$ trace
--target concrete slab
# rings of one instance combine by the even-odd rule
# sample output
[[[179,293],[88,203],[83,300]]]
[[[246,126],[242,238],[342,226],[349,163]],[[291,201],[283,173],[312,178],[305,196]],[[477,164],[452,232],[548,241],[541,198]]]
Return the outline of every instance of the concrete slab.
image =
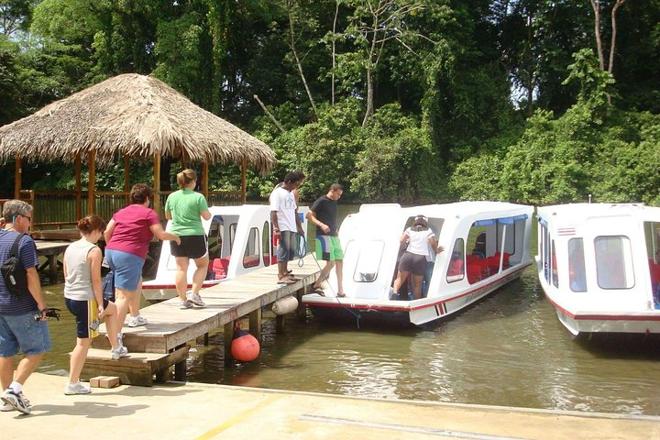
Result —
[[[66,396],[62,393],[67,378],[36,373],[32,376],[25,387],[25,394],[33,403],[33,415],[21,416],[16,412],[0,413],[1,439],[47,438],[52,439],[214,439],[347,439],[418,439],[443,438],[494,439],[513,438],[536,439],[644,439],[660,438],[660,417],[554,411],[427,402],[374,400],[312,393],[290,392],[193,383],[160,385],[149,388],[122,386],[109,390],[94,389],[90,396]]]

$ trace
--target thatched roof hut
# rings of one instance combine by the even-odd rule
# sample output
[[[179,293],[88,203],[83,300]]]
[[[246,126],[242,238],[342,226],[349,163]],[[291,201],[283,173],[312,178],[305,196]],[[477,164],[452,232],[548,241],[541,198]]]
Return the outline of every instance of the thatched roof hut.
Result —
[[[23,159],[42,162],[51,161],[73,162],[77,156],[85,157],[90,151],[95,151],[96,160],[102,163],[110,163],[122,156],[151,159],[157,156],[174,158],[189,162],[230,163],[245,164],[265,174],[275,163],[274,153],[266,144],[215,115],[195,105],[184,96],[156,78],[135,74],[124,74],[109,79],[47,106],[32,115],[0,128],[0,160],[5,161],[18,155]]]
[[[20,198],[22,161],[39,162],[61,161],[76,164],[76,191],[80,195],[80,165],[85,160],[89,169],[88,198],[88,213],[95,211],[95,163],[110,164],[123,157],[126,192],[128,188],[128,168],[131,160],[140,159],[152,160],[154,165],[154,188],[156,195],[153,207],[158,208],[160,201],[160,162],[164,156],[187,163],[196,162],[202,165],[201,187],[204,194],[208,194],[208,165],[216,163],[237,163],[242,169],[241,198],[245,202],[246,186],[246,168],[251,167],[265,175],[276,162],[274,152],[264,143],[235,126],[194,104],[184,96],[156,78],[135,74],[121,74],[48,105],[34,114],[0,128],[0,162],[16,159],[15,197]]]

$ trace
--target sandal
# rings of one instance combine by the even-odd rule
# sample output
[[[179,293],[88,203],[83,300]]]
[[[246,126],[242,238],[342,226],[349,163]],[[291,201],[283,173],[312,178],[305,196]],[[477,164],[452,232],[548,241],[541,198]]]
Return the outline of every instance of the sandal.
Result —
[[[324,290],[320,287],[316,287],[312,286],[310,293],[313,294],[317,294],[320,296],[325,296],[325,294]]]
[[[288,285],[295,284],[296,282],[296,280],[291,279],[287,277],[286,277],[278,279],[277,285],[278,284]]]

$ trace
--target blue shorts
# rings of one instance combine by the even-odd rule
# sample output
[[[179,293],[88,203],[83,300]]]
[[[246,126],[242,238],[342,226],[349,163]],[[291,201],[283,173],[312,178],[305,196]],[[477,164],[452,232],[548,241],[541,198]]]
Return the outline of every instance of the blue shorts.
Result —
[[[39,311],[35,310],[31,312],[19,315],[0,315],[0,357],[11,357],[21,352],[26,355],[36,355],[44,353],[50,350],[51,346],[47,322],[45,321],[36,321],[34,318]]]
[[[83,301],[70,299],[71,298],[65,298],[65,304],[69,311],[75,316],[77,337],[84,339],[90,337],[90,323],[95,320],[98,320],[98,312],[96,300]],[[105,309],[109,303],[105,298],[103,301]]]
[[[110,267],[114,273],[114,280],[115,288],[130,291],[137,291],[139,286],[143,267],[145,260],[138,256],[122,251],[106,249],[105,257]]]

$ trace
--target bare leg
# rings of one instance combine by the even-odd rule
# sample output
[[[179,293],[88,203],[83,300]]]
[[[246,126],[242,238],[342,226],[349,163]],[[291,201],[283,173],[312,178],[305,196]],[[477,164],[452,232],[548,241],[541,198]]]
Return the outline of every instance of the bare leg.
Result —
[[[7,389],[13,380],[14,366],[13,357],[0,357],[0,384],[3,390]]]
[[[139,316],[140,312],[139,313],[140,307],[140,300],[142,293],[142,277],[140,280],[136,294],[131,297],[128,304],[128,308],[130,315],[135,317]]]
[[[334,265],[334,262],[330,261],[326,261],[325,265],[322,269],[317,280],[315,282],[312,287],[315,289],[321,288],[322,282],[328,278],[329,273]]]
[[[73,384],[78,382],[80,379],[80,374],[87,356],[88,351],[91,344],[91,338],[77,338],[77,342],[75,347],[71,354],[70,361],[70,367],[69,382]],[[114,339],[116,345],[116,334]]]
[[[283,262],[278,260],[278,275],[279,279],[282,279],[287,276],[288,272],[288,263],[287,261]]]
[[[118,319],[118,309],[114,303],[109,302],[107,307],[105,308],[104,317],[104,321],[106,325],[107,335],[109,339],[112,349],[116,349],[118,345],[117,336],[121,329]]]
[[[337,281],[338,290],[337,293],[338,296],[345,296],[345,293],[343,289],[343,262],[342,260],[339,260],[335,261],[335,266]]]
[[[393,290],[397,293],[398,293],[402,285],[405,283],[409,276],[410,272],[403,271],[399,271],[395,280],[393,284]]]
[[[422,298],[422,294],[421,290],[422,286],[422,281],[424,277],[424,275],[419,275],[413,274],[412,277],[413,290],[414,298],[416,299],[420,299]]]
[[[137,292],[117,288],[116,291],[117,320],[119,329],[123,327],[126,315],[128,313],[129,303],[134,300],[134,296],[137,296]]]
[[[41,353],[41,354],[25,356],[19,363],[16,372],[16,381],[23,385],[28,378],[36,368],[43,357],[45,353]]]
[[[177,270],[175,278],[175,283],[178,296],[182,301],[186,301],[187,281],[187,275],[189,263],[189,257],[177,257],[175,258]]]
[[[192,286],[192,292],[198,294],[201,289],[207,273],[209,264],[209,259],[208,254],[200,258],[194,260],[196,265],[196,269],[193,275]]]

